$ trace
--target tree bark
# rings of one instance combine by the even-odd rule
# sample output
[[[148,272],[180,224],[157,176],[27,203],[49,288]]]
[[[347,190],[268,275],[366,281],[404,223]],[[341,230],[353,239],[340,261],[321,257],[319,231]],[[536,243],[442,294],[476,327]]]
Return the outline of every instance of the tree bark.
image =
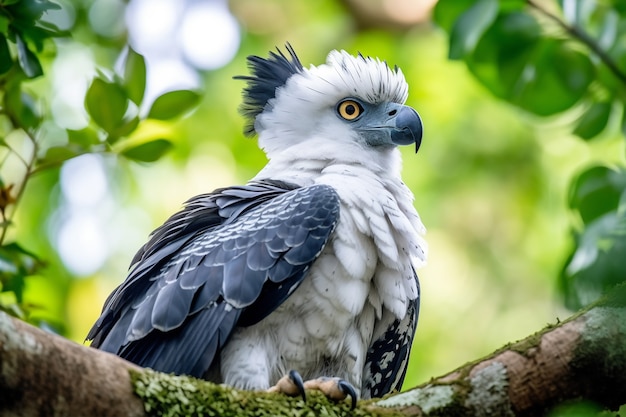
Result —
[[[0,416],[145,416],[142,402],[133,392],[129,371],[140,368],[111,354],[82,346],[58,336],[48,333],[11,317],[2,312],[0,316]]]
[[[316,393],[310,393],[305,404],[301,399],[266,393],[242,391],[186,377],[171,376],[139,368],[115,356],[65,340],[0,313],[0,414],[4,416],[52,416],[235,415],[302,415],[309,411],[315,414],[336,415],[380,415],[419,416],[442,415],[489,416],[530,416],[546,414],[556,405],[566,400],[587,399],[613,410],[626,402],[626,286],[593,307],[563,322],[545,329],[519,342],[507,346],[489,356],[411,390],[379,400],[359,401],[356,410],[350,410],[347,402],[334,404]]]

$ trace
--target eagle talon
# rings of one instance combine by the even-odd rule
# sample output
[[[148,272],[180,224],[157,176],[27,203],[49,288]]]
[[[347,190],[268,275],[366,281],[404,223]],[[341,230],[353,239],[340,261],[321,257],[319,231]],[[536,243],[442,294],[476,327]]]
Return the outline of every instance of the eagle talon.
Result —
[[[296,396],[300,395],[306,403],[306,393],[304,383],[302,378],[300,374],[295,370],[291,370],[288,374],[279,379],[275,385],[271,387],[266,391],[271,392],[277,392],[282,393],[289,396]]]
[[[351,410],[355,410],[357,401],[357,396],[356,391],[352,384],[342,379],[337,382],[337,384],[339,388],[346,396],[350,396],[351,400]]]
[[[290,370],[288,374],[288,376],[291,381],[297,388],[304,402],[306,402],[306,393],[303,380],[301,376],[298,372],[294,370]]]
[[[290,370],[288,374],[279,379],[276,384],[267,390],[269,392],[277,392],[294,397],[300,395],[306,403],[306,390],[316,390],[321,392],[328,398],[334,401],[340,401],[344,400],[349,396],[351,400],[351,410],[355,409],[358,397],[357,392],[353,385],[346,380],[335,377],[328,377],[324,376],[303,382],[301,375],[296,370]]]
[[[351,400],[351,409],[356,408],[357,396],[356,389],[346,380],[335,377],[319,377],[319,378],[307,381],[303,384],[305,389],[314,389],[320,391],[328,398],[335,401],[341,401],[350,396]]]

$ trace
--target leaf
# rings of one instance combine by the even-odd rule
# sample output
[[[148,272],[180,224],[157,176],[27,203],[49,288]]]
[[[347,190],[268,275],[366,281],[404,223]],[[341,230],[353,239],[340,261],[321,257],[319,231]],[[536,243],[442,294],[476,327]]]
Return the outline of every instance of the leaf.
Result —
[[[149,111],[148,118],[163,120],[171,119],[181,115],[192,108],[199,102],[201,95],[195,91],[187,90],[179,90],[166,93],[156,98]]]
[[[502,26],[505,22],[501,21],[481,39],[474,55],[467,58],[468,66],[478,79],[482,82],[496,95],[530,112],[543,116],[548,116],[567,110],[578,102],[586,93],[589,86],[595,75],[594,67],[588,56],[574,49],[567,43],[561,39],[540,38],[535,40],[529,39],[527,43],[515,49],[500,40],[507,33]]]
[[[626,281],[626,275],[623,267],[626,256],[626,211],[613,211],[597,218],[586,227],[581,234],[576,237],[576,248],[566,263],[561,273],[560,282],[565,298],[566,306],[571,309],[578,309],[596,300],[616,285]],[[626,191],[622,197],[626,197]]]
[[[100,140],[96,132],[91,128],[87,127],[80,130],[67,129],[68,139],[71,144],[75,144],[84,149],[89,149],[93,145],[99,144]]]
[[[608,122],[612,107],[610,102],[598,102],[592,104],[585,112],[578,121],[578,122],[573,132],[575,134],[583,139],[588,140],[593,138],[603,131]]]
[[[128,105],[128,100],[122,87],[117,84],[108,82],[100,78],[95,78],[88,89],[85,99],[85,105],[88,112],[95,122],[106,131],[110,133],[122,125],[124,116]]]
[[[476,77],[482,83],[498,97],[506,99],[520,88],[524,81],[530,74],[526,73],[531,57],[540,39],[540,26],[533,17],[525,13],[515,12],[499,16],[494,23],[486,32],[480,40],[473,53],[465,58],[469,69]]]
[[[460,59],[473,51],[480,38],[491,24],[493,23],[498,13],[498,0],[477,0],[472,7],[471,7],[456,20],[450,32],[450,42],[449,59]]]
[[[124,70],[124,76],[125,86],[129,99],[139,106],[144,96],[146,84],[146,66],[144,57],[129,47]]]
[[[436,4],[433,14],[434,21],[444,30],[449,33],[457,19],[468,9],[473,5],[475,0],[439,0]]]
[[[6,37],[0,32],[0,74],[4,74],[11,68],[13,63],[11,57],[9,48]]]
[[[40,20],[45,12],[49,10],[57,10],[61,9],[60,4],[45,0],[22,0],[13,2],[14,4],[11,8],[11,13],[15,16],[16,20],[20,20],[20,26],[28,27],[29,26],[33,26],[36,21]]]
[[[530,80],[525,84],[522,94],[513,97],[513,102],[525,109],[542,116],[547,116],[567,110],[578,102],[585,94],[589,85],[594,78],[594,68],[589,56],[573,49],[564,42],[559,40],[553,41],[549,40],[543,42],[538,46],[534,64],[536,73],[534,78]]]
[[[601,49],[608,50],[613,46],[617,38],[619,31],[619,17],[618,13],[614,10],[608,9],[603,19],[601,26],[601,30],[598,37],[598,44]]]
[[[107,139],[110,143],[114,143],[120,138],[129,135],[134,132],[139,125],[140,121],[139,117],[136,116],[128,120],[125,120],[122,125],[121,125],[111,133],[110,137]]]
[[[598,218],[617,209],[620,197],[626,188],[626,171],[618,171],[602,166],[597,166],[589,169],[578,176],[570,187],[568,201],[571,208],[578,211],[584,224],[589,224]]]
[[[57,164],[63,162],[79,155],[80,153],[73,149],[67,146],[55,146],[50,148],[46,150],[45,156],[38,161],[39,164]]]
[[[38,126],[41,120],[36,110],[34,100],[31,96],[20,89],[21,83],[15,83],[6,91],[5,101],[8,113],[12,115],[14,119],[18,121],[21,127],[26,128],[33,128]]]
[[[163,139],[157,139],[134,146],[128,147],[119,153],[129,159],[142,162],[154,162],[160,158],[174,146],[169,140]]]
[[[19,2],[23,0],[0,0],[0,4],[6,6],[8,6]]]
[[[43,71],[40,63],[38,59],[35,54],[30,51],[19,33],[16,33],[16,38],[18,61],[20,66],[28,78],[35,78],[42,75]]]
[[[7,34],[9,26],[10,21],[8,17],[5,16],[0,14],[0,34]]]
[[[16,243],[12,243],[0,247],[0,292],[13,292],[18,303],[21,303],[23,299],[23,293],[25,286],[25,278],[36,273],[43,265],[42,261],[34,254],[26,250]]]

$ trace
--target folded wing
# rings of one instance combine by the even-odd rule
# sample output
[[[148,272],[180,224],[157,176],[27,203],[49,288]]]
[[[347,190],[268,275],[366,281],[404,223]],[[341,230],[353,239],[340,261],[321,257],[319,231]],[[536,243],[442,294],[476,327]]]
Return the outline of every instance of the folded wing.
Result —
[[[133,267],[128,277],[107,300],[101,316],[88,334],[93,346],[116,354],[140,365],[161,371],[202,377],[208,370],[235,327],[255,324],[276,309],[301,283],[310,267],[322,251],[335,227],[339,214],[339,201],[336,193],[330,186],[320,185],[299,188],[292,185],[274,181],[259,181],[244,186],[228,188],[196,197],[155,232],[135,257]]]

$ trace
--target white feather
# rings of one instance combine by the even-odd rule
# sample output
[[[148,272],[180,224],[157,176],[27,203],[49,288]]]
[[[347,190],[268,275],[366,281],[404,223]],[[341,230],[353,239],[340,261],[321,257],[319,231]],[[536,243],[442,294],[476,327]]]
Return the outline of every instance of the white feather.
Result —
[[[335,371],[356,387],[360,387],[365,355],[373,337],[381,335],[394,318],[404,318],[409,302],[417,297],[417,287],[412,268],[420,266],[426,259],[426,245],[420,235],[424,233],[424,227],[413,206],[413,195],[400,179],[401,159],[397,149],[367,147],[350,126],[335,115],[336,102],[347,97],[356,97],[374,103],[389,101],[403,104],[407,97],[408,88],[401,71],[394,72],[378,59],[352,57],[347,53],[334,51],[329,54],[326,64],[306,69],[290,78],[256,119],[255,129],[259,136],[259,143],[270,161],[255,178],[281,180],[299,185],[326,184],[335,189],[341,202],[340,218],[331,240],[312,266],[301,286],[274,312],[256,325],[237,330],[222,354],[222,371],[227,383],[240,380],[243,371],[237,365],[248,361],[248,356],[260,357],[259,352],[268,352],[265,362],[269,383],[274,383],[288,369],[297,369],[304,376],[319,376],[329,356],[340,361]],[[268,385],[255,380],[256,389]],[[254,359],[254,367],[263,360]]]

